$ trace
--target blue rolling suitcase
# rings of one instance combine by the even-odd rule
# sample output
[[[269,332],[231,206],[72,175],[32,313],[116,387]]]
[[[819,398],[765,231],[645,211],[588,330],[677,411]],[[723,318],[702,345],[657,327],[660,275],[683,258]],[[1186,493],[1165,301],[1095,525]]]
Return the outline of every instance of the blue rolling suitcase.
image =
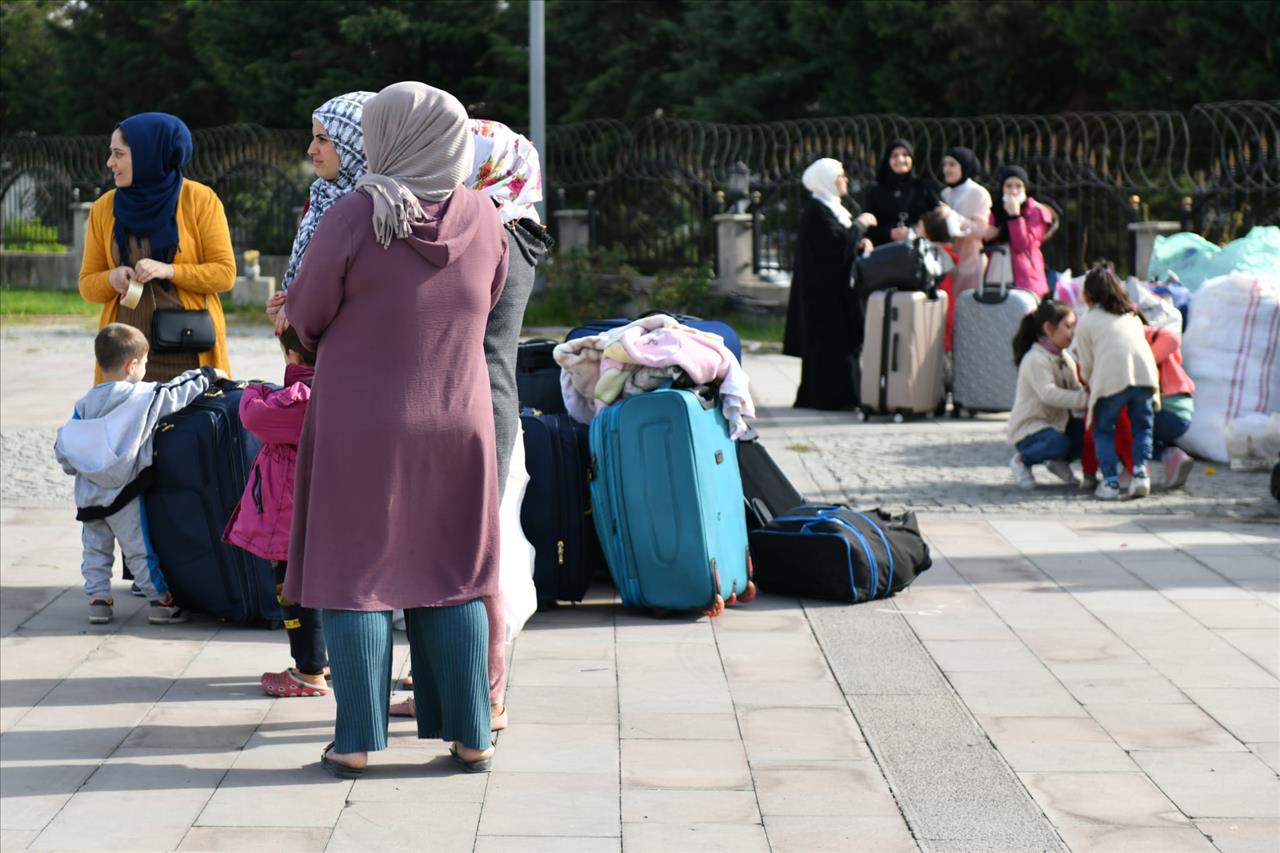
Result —
[[[735,330],[728,324],[721,321],[710,321],[687,315],[656,310],[647,312],[639,316],[645,317],[657,314],[668,314],[682,324],[699,330],[716,334],[723,338],[726,346],[741,363],[742,355],[740,339]],[[598,334],[634,321],[635,318],[612,318],[593,321],[570,331],[565,340],[567,341],[590,335]]]
[[[158,423],[154,439],[153,480],[145,499],[149,536],[167,583],[178,603],[192,610],[205,612],[230,622],[281,621],[284,615],[277,601],[273,570],[269,562],[220,540],[226,524],[242,494],[261,442],[241,426],[238,411],[243,389],[225,382]]]
[[[737,453],[727,423],[716,404],[707,409],[696,393],[668,388],[631,397],[601,411],[590,425],[592,466],[591,494],[596,526],[608,565],[625,606],[666,610],[701,609],[712,617],[736,600],[749,601],[754,596]]]
[[[591,505],[588,484],[589,451],[587,445],[587,426],[576,422],[568,414],[546,414],[525,406],[521,415],[524,435],[526,466],[530,477],[521,511],[521,524],[526,536],[535,548],[534,581],[540,608],[553,607],[556,601],[582,601],[596,573],[604,568],[604,558],[591,518]]]

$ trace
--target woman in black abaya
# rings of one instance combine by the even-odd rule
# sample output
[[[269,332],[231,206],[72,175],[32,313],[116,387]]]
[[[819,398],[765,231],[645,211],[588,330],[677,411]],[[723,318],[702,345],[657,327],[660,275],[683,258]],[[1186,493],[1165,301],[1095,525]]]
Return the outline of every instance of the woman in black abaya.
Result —
[[[802,358],[801,380],[795,403],[797,407],[833,410],[846,408],[859,402],[855,382],[857,346],[862,337],[850,290],[850,275],[853,258],[867,228],[875,224],[876,218],[867,212],[855,218],[840,202],[849,185],[841,162],[826,157],[813,163],[803,174],[803,183],[812,195],[803,208],[798,235],[784,341],[784,353]]]

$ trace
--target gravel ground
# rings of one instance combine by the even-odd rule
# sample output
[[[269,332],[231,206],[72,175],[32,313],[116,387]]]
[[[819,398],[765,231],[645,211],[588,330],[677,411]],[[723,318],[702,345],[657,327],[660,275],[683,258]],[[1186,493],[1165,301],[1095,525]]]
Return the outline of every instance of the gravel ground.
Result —
[[[1253,519],[1280,519],[1280,505],[1268,493],[1269,473],[1232,471],[1225,465],[1197,465],[1184,490],[1158,493],[1145,500],[1103,504],[1076,490],[1049,484],[1053,477],[1036,469],[1042,485],[1030,493],[1011,486],[1003,418],[921,420],[896,426],[881,420],[858,424],[851,414],[834,415],[793,409],[783,401],[793,400],[799,361],[771,353],[750,352],[745,360],[759,408],[761,432],[775,455],[793,455],[823,488],[820,497],[865,506],[907,507],[928,511],[1023,513],[1105,512],[1132,515],[1188,514]],[[72,478],[63,473],[51,453],[56,430],[90,383],[92,328],[81,325],[9,326],[0,327],[0,505],[7,507],[71,507]],[[232,327],[227,338],[235,377],[279,378],[284,366],[276,343],[266,327]]]

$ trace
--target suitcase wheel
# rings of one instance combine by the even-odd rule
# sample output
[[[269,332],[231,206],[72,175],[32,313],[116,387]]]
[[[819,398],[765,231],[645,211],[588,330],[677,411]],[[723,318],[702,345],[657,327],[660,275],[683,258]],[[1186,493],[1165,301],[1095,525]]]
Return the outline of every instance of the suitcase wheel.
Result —
[[[738,601],[741,603],[750,603],[756,596],[757,592],[757,588],[754,582],[749,580],[746,588],[738,597]]]
[[[902,424],[905,420],[904,416],[901,412],[897,412],[893,414],[892,420],[894,424]]]
[[[866,410],[860,408],[855,411],[854,416],[856,422],[861,423],[866,422],[868,418]]]
[[[725,601],[722,596],[717,593],[713,602],[708,608],[704,609],[703,614],[709,618],[714,618],[722,614],[725,608]]]

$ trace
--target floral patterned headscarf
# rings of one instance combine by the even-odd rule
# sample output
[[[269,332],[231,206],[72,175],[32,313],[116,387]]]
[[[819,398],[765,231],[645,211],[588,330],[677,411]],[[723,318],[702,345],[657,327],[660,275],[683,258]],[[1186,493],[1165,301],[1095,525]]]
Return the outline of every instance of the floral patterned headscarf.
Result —
[[[470,123],[475,149],[475,169],[463,184],[487,195],[499,203],[499,213],[504,224],[522,219],[541,222],[534,204],[543,199],[543,183],[538,153],[529,139],[496,121],[473,119]]]

